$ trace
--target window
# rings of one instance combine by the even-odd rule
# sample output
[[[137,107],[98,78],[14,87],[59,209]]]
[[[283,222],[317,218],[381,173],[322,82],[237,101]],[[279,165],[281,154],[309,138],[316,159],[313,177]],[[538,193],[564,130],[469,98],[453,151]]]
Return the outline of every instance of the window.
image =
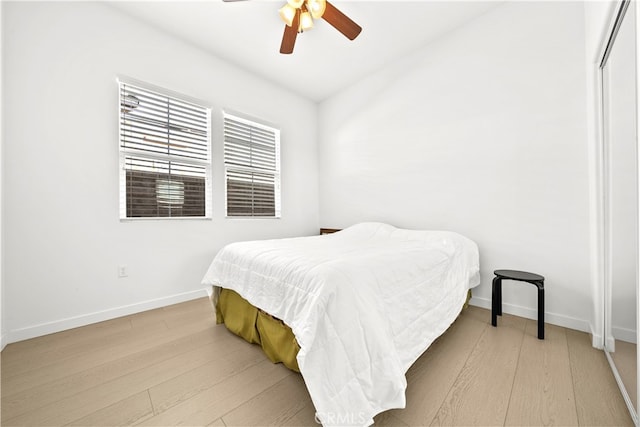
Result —
[[[183,97],[166,94],[162,91],[120,81],[120,218],[211,217],[211,190],[210,110]]]
[[[280,217],[280,157],[279,153],[280,133],[278,129],[225,113],[224,118],[224,147],[226,194],[226,211],[228,217]]]

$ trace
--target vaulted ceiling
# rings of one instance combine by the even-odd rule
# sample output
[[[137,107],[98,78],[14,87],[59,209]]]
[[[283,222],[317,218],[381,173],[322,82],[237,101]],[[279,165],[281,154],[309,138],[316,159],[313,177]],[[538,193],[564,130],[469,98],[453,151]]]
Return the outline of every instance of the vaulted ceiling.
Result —
[[[286,1],[247,1],[225,2],[221,0],[191,1],[171,1],[111,2],[112,6],[207,51],[216,56],[288,88],[293,91],[314,101],[321,101],[384,65],[410,53],[499,5],[500,1],[350,1],[332,0],[332,4],[364,28],[355,41],[350,41],[323,20],[316,21],[313,29],[298,35],[293,55],[285,55],[278,53],[285,24],[279,19],[278,10]]]

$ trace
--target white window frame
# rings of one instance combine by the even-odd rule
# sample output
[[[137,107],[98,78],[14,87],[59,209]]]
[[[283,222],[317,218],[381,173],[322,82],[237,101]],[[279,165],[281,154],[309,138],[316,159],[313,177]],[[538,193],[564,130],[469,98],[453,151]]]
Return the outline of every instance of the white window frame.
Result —
[[[119,215],[121,221],[158,220],[212,220],[212,170],[211,125],[211,107],[204,101],[141,81],[118,75],[117,79],[118,87],[118,110],[119,134],[118,138],[119,156]],[[207,150],[206,159],[190,159],[177,155],[153,153],[133,148],[123,147],[123,121],[121,117],[122,85],[135,87],[161,96],[196,105],[206,111],[207,129]],[[159,216],[127,217],[127,208],[126,167],[126,159],[128,155],[150,160],[169,161],[201,167],[205,168],[205,216]]]
[[[281,172],[280,149],[280,129],[269,123],[234,111],[226,110],[223,113],[223,146],[224,168],[224,184],[225,218],[230,219],[281,219]],[[227,142],[224,134],[226,128],[227,118],[244,124],[248,126],[269,132],[273,132],[274,138],[274,159],[275,166],[273,170],[255,169],[256,172],[263,173],[273,174],[274,182],[274,215],[229,215],[228,196],[228,189],[227,182],[230,170],[237,169],[254,170],[254,168],[247,166],[243,167],[231,166],[227,163],[227,156],[226,152]]]

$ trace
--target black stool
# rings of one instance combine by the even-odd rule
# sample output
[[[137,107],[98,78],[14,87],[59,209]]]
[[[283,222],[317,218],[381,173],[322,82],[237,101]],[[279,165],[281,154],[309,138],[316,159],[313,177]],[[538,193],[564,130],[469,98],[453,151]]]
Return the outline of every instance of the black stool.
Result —
[[[535,285],[538,289],[538,339],[544,339],[544,277],[537,274],[522,271],[512,270],[495,270],[494,273],[497,276],[493,279],[492,288],[492,325],[497,327],[497,316],[502,314],[502,279],[527,282]]]

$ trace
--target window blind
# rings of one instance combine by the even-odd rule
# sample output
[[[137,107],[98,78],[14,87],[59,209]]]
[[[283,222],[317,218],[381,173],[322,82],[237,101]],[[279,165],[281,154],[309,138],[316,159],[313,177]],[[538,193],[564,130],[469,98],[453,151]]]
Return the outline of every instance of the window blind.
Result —
[[[210,112],[208,108],[178,97],[120,81],[120,116],[121,218],[152,217],[210,217],[211,196],[209,191],[211,172],[210,137]]]
[[[280,217],[280,162],[279,153],[280,131],[272,127],[229,114],[224,113],[224,146],[227,217]]]

